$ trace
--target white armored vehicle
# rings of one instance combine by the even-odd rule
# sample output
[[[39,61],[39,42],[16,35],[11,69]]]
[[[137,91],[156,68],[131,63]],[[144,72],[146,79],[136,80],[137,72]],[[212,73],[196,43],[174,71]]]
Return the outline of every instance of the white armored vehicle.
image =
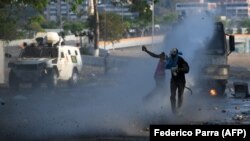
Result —
[[[23,49],[20,55],[17,59],[10,61],[8,65],[10,69],[9,78],[9,87],[15,89],[19,88],[19,85],[23,83],[31,83],[33,87],[40,86],[41,83],[46,83],[49,88],[53,88],[57,87],[59,81],[67,81],[70,86],[75,86],[78,82],[79,74],[82,68],[82,61],[80,52],[78,47],[70,46],[63,44],[63,40],[57,33],[53,32],[49,32],[43,37],[36,38],[37,42],[30,45]]]

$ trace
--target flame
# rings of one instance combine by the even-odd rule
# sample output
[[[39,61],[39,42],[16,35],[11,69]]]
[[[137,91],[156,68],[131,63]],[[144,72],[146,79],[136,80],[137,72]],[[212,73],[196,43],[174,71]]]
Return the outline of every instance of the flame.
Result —
[[[210,89],[210,91],[209,91],[211,96],[216,96],[217,94],[217,93],[216,89]]]

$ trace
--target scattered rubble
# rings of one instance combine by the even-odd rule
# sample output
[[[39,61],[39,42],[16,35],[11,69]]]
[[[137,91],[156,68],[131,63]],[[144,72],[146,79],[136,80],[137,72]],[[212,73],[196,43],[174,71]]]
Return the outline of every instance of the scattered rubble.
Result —
[[[224,109],[223,108],[222,113],[226,113],[226,110]]]
[[[0,98],[0,102],[3,107],[5,105],[5,101],[4,100]]]
[[[244,120],[244,116],[240,114],[238,114],[234,116],[233,119],[234,120],[240,121]]]
[[[239,106],[235,106],[235,110],[239,110],[241,108]]]

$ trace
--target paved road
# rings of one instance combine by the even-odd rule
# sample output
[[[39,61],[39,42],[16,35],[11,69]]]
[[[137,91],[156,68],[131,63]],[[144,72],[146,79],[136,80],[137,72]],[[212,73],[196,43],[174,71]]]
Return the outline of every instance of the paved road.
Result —
[[[111,56],[119,56],[120,62],[117,66],[113,66],[107,74],[98,77],[93,74],[93,78],[86,82],[81,82],[77,88],[71,89],[64,85],[56,90],[48,90],[46,87],[33,90],[28,88],[23,88],[18,92],[13,92],[6,89],[1,89],[0,102],[1,102],[0,109],[0,141],[23,140],[92,140],[148,140],[148,130],[143,130],[151,124],[191,124],[249,124],[250,113],[249,108],[250,104],[249,99],[236,99],[231,97],[228,90],[228,97],[224,99],[210,99],[202,96],[201,92],[194,90],[194,94],[190,95],[187,90],[185,94],[184,106],[182,110],[182,115],[177,117],[171,113],[169,101],[169,92],[168,87],[162,92],[157,93],[149,100],[144,99],[154,88],[154,81],[152,76],[157,61],[147,56],[140,51],[140,48],[131,48],[131,50],[115,50],[111,51]],[[237,78],[231,78],[230,84]],[[168,81],[165,86],[169,86]]]

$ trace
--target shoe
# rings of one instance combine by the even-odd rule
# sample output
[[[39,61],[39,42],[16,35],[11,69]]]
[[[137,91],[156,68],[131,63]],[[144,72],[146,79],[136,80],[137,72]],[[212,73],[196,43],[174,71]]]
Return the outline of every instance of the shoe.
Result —
[[[177,110],[176,115],[179,116],[183,116],[182,112],[179,110]]]

